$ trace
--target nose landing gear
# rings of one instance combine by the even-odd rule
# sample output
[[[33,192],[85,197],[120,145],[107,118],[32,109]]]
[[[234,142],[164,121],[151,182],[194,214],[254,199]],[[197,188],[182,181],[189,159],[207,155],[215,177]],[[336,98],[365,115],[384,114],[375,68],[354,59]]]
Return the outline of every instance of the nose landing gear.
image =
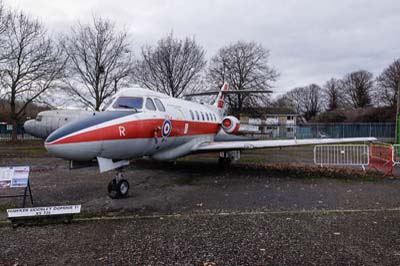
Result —
[[[123,198],[128,196],[129,188],[129,182],[125,179],[123,177],[122,169],[118,169],[117,171],[118,171],[116,175],[113,179],[108,185],[108,191],[109,195],[112,199],[116,199]]]

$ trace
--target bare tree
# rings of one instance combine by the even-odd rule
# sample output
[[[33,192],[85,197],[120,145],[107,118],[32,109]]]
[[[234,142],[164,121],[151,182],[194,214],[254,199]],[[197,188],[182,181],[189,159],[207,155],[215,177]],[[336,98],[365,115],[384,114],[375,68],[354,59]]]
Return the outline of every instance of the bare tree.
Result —
[[[0,0],[0,63],[7,59],[8,55],[5,53],[7,46],[7,36],[6,32],[9,26],[9,24],[11,16],[11,12],[6,10],[5,5],[4,7],[3,1]],[[0,94],[0,100],[2,99],[2,95],[4,98],[4,95]],[[1,88],[0,91],[1,93]]]
[[[343,100],[342,85],[342,81],[334,78],[332,78],[326,82],[324,86],[324,91],[326,103],[326,107],[327,111],[332,111],[339,108],[343,106]]]
[[[292,110],[292,112],[295,112],[296,108],[293,101],[289,97],[287,93],[277,97],[274,101],[271,102],[271,106],[275,108],[288,109]]]
[[[379,89],[379,93],[377,93],[377,100],[381,103],[393,107],[397,105],[398,92],[400,85],[400,59],[397,59],[381,73],[381,75],[377,77],[377,86]]]
[[[310,86],[296,88],[292,90],[287,93],[287,97],[292,103],[298,113],[304,117],[307,121],[316,116],[322,109],[322,102],[323,92],[321,87],[315,84],[308,85]]]
[[[84,25],[78,22],[75,26],[71,28],[71,33],[62,40],[63,47],[69,58],[67,68],[66,78],[64,81],[67,91],[72,95],[76,96],[79,101],[85,105],[95,110],[99,110],[103,102],[118,90],[119,86],[126,85],[129,81],[129,77],[133,68],[133,56],[129,45],[126,31],[118,31],[114,23],[108,20],[101,18],[93,17],[92,25]]]
[[[0,71],[0,78],[1,86],[5,98],[10,106],[10,118],[13,124],[12,139],[17,140],[17,124],[25,114],[25,111],[29,104],[40,99],[42,94],[55,86],[56,81],[62,77],[65,64],[61,51],[51,39],[47,36],[47,32],[44,26],[38,20],[33,19],[21,12],[13,11],[9,11],[6,29],[4,35],[1,52]]]
[[[222,86],[224,82],[227,82],[232,90],[264,90],[272,88],[272,84],[279,76],[277,72],[269,63],[269,51],[260,44],[253,42],[247,42],[239,41],[239,42],[229,45],[220,49],[217,53],[211,60],[208,72],[208,79],[212,87],[218,89]],[[258,106],[262,103],[266,103],[269,99],[268,95],[262,94],[239,94],[226,97],[229,107],[240,113],[243,107],[250,106]]]
[[[343,80],[343,90],[345,94],[347,101],[355,108],[363,108],[371,105],[371,97],[374,87],[373,74],[369,72],[364,70],[353,72],[346,75]]]
[[[156,47],[148,46],[143,47],[141,53],[141,58],[136,65],[134,73],[134,80],[141,85],[149,89],[165,93],[173,97],[178,97],[182,96],[184,92],[192,92],[198,88],[202,72],[206,64],[204,57],[205,53],[202,47],[194,39],[186,38],[183,40],[175,39],[172,32],[169,35],[159,40]]]

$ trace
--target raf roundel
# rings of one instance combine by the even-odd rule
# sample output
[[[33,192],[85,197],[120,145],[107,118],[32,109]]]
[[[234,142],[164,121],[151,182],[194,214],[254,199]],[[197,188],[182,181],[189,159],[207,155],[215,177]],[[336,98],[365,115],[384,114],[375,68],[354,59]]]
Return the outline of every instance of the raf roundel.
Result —
[[[163,137],[165,137],[169,136],[170,132],[171,134],[172,127],[171,122],[169,120],[165,120],[163,123],[162,128],[162,133]]]

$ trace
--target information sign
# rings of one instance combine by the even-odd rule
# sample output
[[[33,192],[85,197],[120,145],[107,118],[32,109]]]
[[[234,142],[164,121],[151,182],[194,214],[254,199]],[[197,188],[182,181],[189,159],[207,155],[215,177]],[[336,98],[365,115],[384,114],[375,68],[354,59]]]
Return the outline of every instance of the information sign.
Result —
[[[75,214],[80,213],[81,209],[81,205],[68,205],[66,206],[60,206],[38,207],[25,208],[11,209],[7,209],[8,217],[9,218],[15,218],[28,217],[41,216],[60,215],[71,214]]]
[[[14,167],[0,167],[0,188],[25,188],[28,186],[29,170],[29,166],[16,166]]]

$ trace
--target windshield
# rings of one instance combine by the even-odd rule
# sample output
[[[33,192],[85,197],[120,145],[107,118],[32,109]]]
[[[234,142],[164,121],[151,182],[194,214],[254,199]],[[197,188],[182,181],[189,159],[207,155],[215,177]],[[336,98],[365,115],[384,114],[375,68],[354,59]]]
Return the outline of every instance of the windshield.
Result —
[[[142,109],[143,103],[143,98],[139,97],[119,97],[115,103],[113,104],[113,108],[118,109],[118,108],[131,109]]]
[[[115,99],[115,95],[114,97],[112,97],[105,103],[103,109],[102,107],[102,111],[104,111],[109,108]]]

